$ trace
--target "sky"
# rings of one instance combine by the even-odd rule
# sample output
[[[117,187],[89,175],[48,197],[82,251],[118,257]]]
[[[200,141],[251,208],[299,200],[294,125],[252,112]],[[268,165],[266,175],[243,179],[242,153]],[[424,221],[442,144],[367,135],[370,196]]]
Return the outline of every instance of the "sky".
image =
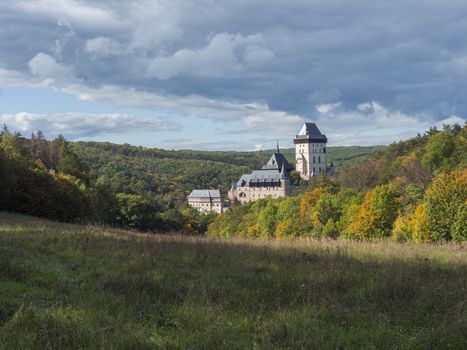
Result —
[[[289,147],[304,121],[315,122],[328,139],[328,145],[381,145],[409,138],[432,127],[450,123],[464,124],[467,112],[467,1],[365,0],[268,0],[133,0],[0,0],[0,122],[28,137],[32,131],[42,130],[49,139],[61,134],[70,140],[97,140],[169,149],[248,150],[274,148],[277,139],[282,147]]]

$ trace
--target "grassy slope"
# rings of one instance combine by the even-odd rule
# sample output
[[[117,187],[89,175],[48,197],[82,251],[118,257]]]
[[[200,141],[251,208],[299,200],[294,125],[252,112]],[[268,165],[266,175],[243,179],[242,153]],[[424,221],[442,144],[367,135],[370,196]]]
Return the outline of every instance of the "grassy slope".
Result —
[[[37,348],[69,349],[74,348],[190,348],[199,349],[346,348],[412,349],[443,348],[462,348],[465,334],[465,272],[467,257],[462,246],[447,245],[443,246],[402,244],[389,242],[359,243],[348,241],[275,242],[209,239],[188,237],[139,235],[123,232],[53,223],[37,219],[0,213],[0,349]]]

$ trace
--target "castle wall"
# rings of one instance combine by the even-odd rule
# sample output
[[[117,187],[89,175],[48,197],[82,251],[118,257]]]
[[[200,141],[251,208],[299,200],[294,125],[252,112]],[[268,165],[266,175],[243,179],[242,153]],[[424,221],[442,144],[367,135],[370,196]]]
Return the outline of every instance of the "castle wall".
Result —
[[[241,203],[246,203],[260,199],[269,197],[274,198],[278,198],[286,196],[291,194],[291,187],[288,181],[283,181],[281,187],[238,187],[233,191],[229,191],[229,197],[231,200],[236,199]]]

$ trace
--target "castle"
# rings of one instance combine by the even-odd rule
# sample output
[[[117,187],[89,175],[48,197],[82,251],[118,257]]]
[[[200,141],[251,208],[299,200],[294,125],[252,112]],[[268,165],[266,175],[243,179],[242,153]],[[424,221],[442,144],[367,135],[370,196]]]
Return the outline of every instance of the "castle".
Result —
[[[255,170],[250,174],[246,174],[242,175],[238,182],[233,184],[228,194],[229,199],[232,201],[236,200],[241,203],[250,202],[262,198],[271,197],[276,198],[285,196],[290,194],[292,189],[290,178],[290,173],[294,168],[286,159],[282,153],[280,153],[278,148],[276,153],[274,153],[266,164],[259,170]]]
[[[327,140],[326,136],[321,133],[315,123],[305,123],[298,134],[294,139],[295,148],[296,168],[297,173],[299,173],[302,179],[307,180],[322,173],[326,172],[326,146]]]
[[[278,147],[269,160],[260,170],[255,170],[250,174],[244,174],[237,182],[233,184],[228,194],[229,200],[245,203],[259,199],[269,197],[276,198],[290,195],[293,187],[290,177],[290,172],[294,169],[280,151]],[[326,136],[321,133],[315,123],[304,123],[298,135],[294,138],[295,150],[296,170],[302,179],[309,180],[313,177],[326,172],[326,146],[327,140]]]

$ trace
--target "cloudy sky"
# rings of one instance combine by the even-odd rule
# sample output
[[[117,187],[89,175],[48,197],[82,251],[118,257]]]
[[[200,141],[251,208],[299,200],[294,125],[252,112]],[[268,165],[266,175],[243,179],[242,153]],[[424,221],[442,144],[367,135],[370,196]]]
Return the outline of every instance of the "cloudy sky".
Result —
[[[223,150],[273,148],[277,139],[287,148],[304,121],[314,121],[327,136],[331,145],[361,145],[384,144],[412,136],[434,125],[453,122],[463,123],[467,115],[467,1],[356,0],[286,0],[133,0],[0,0],[0,121],[28,136],[32,130],[42,130],[49,138],[61,134],[72,140],[99,140],[155,147]]]

